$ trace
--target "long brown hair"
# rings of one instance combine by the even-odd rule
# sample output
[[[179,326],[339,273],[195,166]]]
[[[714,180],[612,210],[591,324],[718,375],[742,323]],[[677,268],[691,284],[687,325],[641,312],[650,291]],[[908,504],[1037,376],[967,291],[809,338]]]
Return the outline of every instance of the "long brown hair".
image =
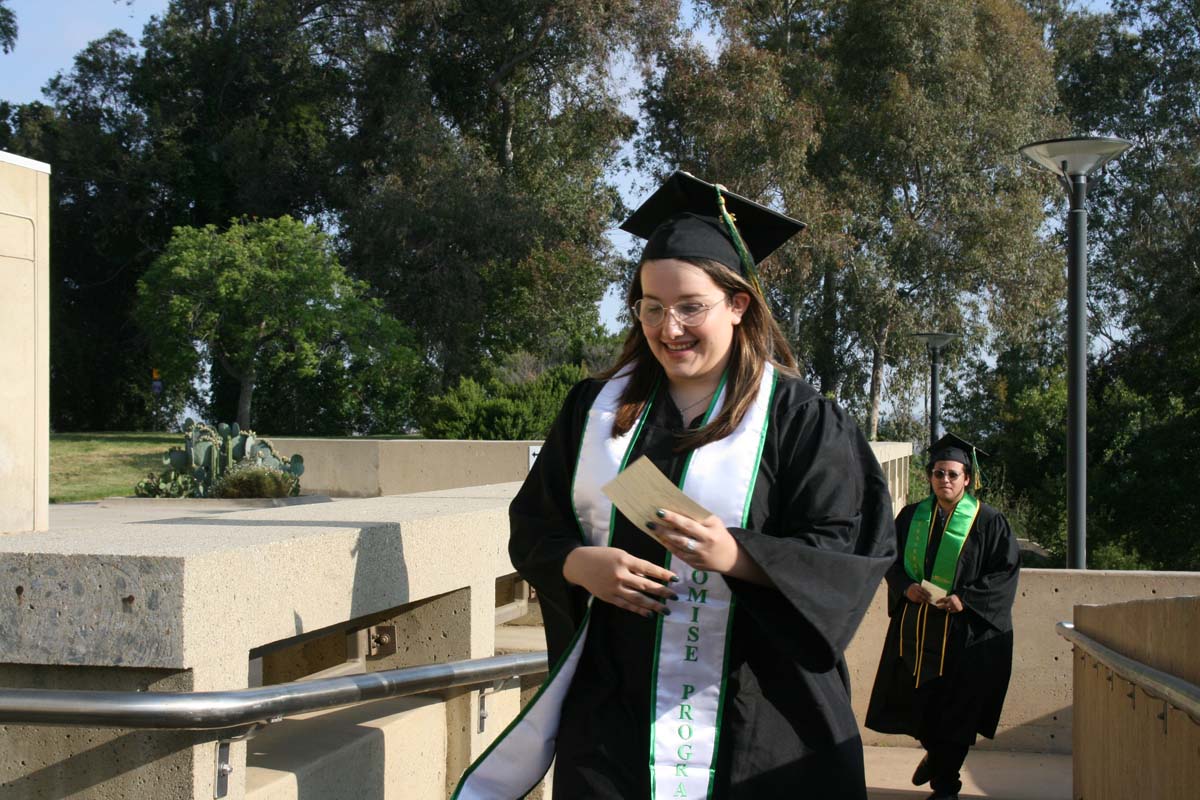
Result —
[[[677,450],[686,451],[726,437],[735,430],[755,398],[765,365],[769,362],[787,374],[796,374],[796,362],[785,337],[771,314],[764,298],[741,276],[725,265],[706,259],[683,258],[679,259],[700,269],[722,290],[727,301],[738,292],[748,293],[750,300],[739,324],[735,326],[727,369],[726,400],[719,414],[705,425],[682,435]],[[656,386],[665,382],[664,370],[650,349],[641,324],[636,319],[614,366],[598,374],[597,378],[607,380],[625,371],[631,371],[629,382],[623,392],[613,425],[612,437],[618,437],[632,428]],[[631,307],[643,294],[640,277],[645,262],[641,262],[627,292],[627,307]]]

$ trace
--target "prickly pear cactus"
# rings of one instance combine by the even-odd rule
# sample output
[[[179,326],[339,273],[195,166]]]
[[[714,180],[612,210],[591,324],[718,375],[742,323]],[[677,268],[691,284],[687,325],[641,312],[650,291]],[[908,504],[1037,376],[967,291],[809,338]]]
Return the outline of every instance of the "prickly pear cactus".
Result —
[[[168,468],[160,475],[150,474],[135,487],[135,494],[142,497],[208,497],[223,474],[238,464],[259,464],[291,474],[295,479],[292,495],[299,495],[299,478],[304,470],[303,458],[297,454],[288,459],[280,457],[269,440],[258,438],[253,431],[241,429],[237,423],[229,424],[221,423],[214,428],[188,418],[183,427],[184,444],[182,448],[171,448],[163,457],[163,465]]]

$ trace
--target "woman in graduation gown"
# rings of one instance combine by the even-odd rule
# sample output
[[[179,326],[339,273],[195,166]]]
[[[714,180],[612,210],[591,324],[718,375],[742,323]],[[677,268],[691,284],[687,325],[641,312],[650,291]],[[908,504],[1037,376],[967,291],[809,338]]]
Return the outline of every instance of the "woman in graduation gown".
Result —
[[[896,518],[897,559],[887,573],[890,623],[868,709],[866,726],[879,732],[906,734],[918,739],[927,753],[912,776],[915,786],[930,782],[934,800],[958,798],[960,768],[977,736],[994,737],[1010,677],[1013,641],[1012,612],[1019,575],[1019,549],[1006,518],[997,509],[975,499],[972,492],[980,482],[975,447],[952,433],[932,445],[926,470],[932,493],[920,502],[906,506]],[[930,582],[948,594],[935,600],[922,582]]]
[[[628,295],[635,322],[616,366],[572,389],[511,509],[510,555],[518,572],[536,588],[543,613],[552,671],[541,692],[461,780],[456,798],[520,798],[541,778],[553,756],[555,798],[866,798],[861,741],[851,707],[843,653],[893,556],[891,504],[884,476],[864,437],[847,414],[796,376],[793,359],[758,287],[754,266],[803,225],[718,187],[678,171],[621,227],[648,240]],[[648,520],[626,520],[599,488],[643,455],[712,516],[695,520],[661,508]]]

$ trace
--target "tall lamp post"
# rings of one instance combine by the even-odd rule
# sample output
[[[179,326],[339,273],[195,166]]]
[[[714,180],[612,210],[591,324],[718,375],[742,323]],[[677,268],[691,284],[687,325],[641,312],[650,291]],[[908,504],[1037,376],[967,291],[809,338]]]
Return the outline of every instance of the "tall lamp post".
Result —
[[[1068,519],[1067,566],[1072,569],[1086,569],[1086,379],[1087,335],[1086,295],[1087,287],[1087,208],[1086,199],[1089,176],[1132,146],[1129,141],[1113,137],[1074,137],[1036,142],[1021,146],[1020,153],[1039,166],[1055,174],[1070,199],[1067,219],[1068,249],[1068,421],[1067,437]]]
[[[947,344],[959,335],[942,332],[925,332],[913,334],[925,343],[930,356],[930,447],[934,445],[941,436],[940,411],[940,358],[941,352]]]

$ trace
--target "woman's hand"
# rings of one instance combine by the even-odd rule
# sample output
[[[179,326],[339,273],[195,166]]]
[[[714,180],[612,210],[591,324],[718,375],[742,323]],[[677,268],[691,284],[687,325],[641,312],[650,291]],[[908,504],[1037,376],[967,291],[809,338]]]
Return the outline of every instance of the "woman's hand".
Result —
[[[598,599],[645,617],[654,613],[669,614],[667,607],[654,598],[675,599],[675,593],[663,584],[679,580],[672,572],[660,566],[633,556],[622,549],[610,547],[582,546],[571,551],[564,562],[562,575],[571,583],[581,586]]]
[[[932,595],[918,583],[911,583],[904,592],[905,597],[911,602],[916,603],[930,603],[932,600]]]
[[[944,597],[934,603],[939,608],[950,613],[959,613],[963,611],[964,606],[960,598],[956,595],[951,594]]]
[[[748,556],[718,517],[713,514],[701,521],[660,508],[657,512],[658,519],[650,523],[673,555],[695,569],[721,573],[763,585],[771,585],[770,580],[756,562]]]

